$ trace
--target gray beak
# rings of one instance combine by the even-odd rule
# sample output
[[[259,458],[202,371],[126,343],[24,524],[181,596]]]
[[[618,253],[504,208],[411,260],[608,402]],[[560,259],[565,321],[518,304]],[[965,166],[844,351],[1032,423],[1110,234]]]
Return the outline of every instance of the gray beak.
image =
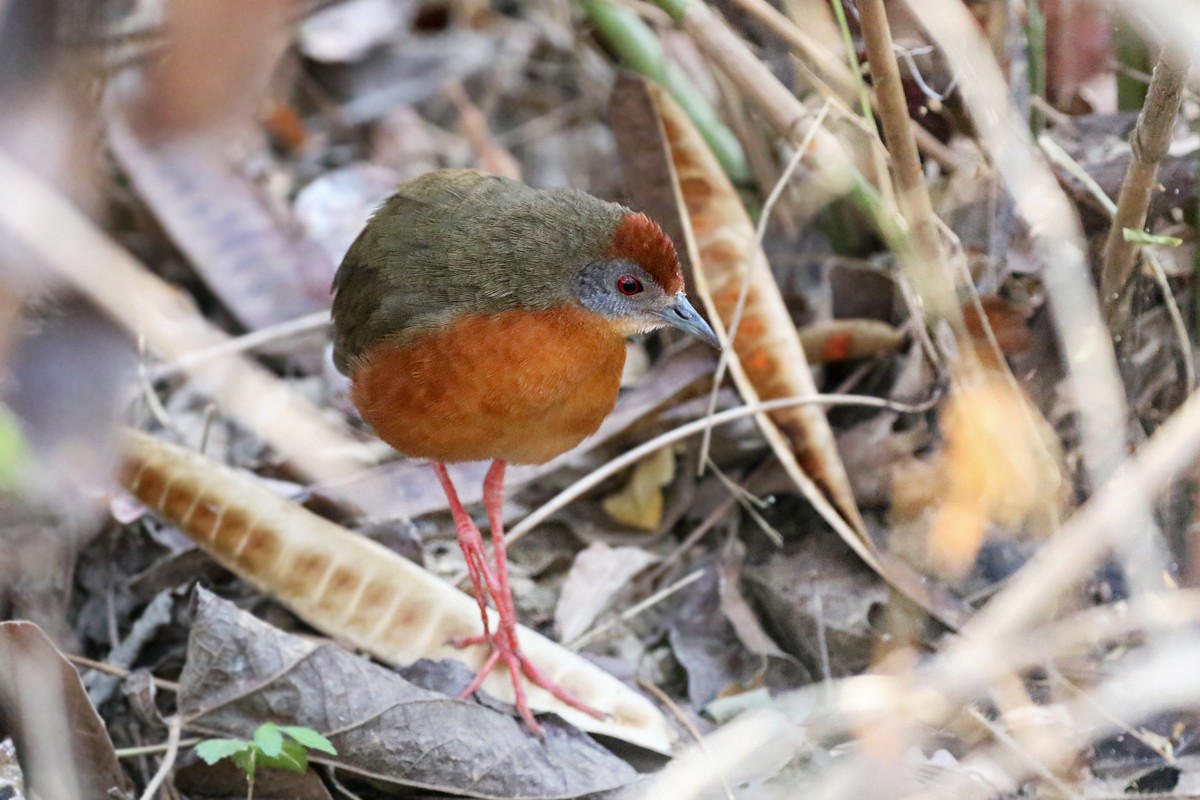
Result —
[[[661,317],[666,324],[682,331],[689,335],[694,336],[720,350],[721,346],[717,336],[709,325],[699,314],[683,294],[679,293],[676,297],[674,305],[669,309],[661,313]]]

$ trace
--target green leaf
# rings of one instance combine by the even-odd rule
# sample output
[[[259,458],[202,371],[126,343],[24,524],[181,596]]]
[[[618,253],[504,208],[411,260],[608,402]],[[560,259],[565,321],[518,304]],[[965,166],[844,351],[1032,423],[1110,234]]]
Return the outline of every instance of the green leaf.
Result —
[[[221,760],[247,750],[252,746],[249,741],[233,739],[208,739],[196,745],[193,752],[210,766]]]
[[[248,781],[252,783],[254,779],[260,751],[251,744],[246,749],[233,755],[233,761],[246,774]]]
[[[1122,231],[1124,241],[1145,245],[1152,245],[1170,247],[1177,247],[1182,244],[1182,239],[1173,236],[1155,235],[1139,230],[1128,228],[1123,228]]]
[[[293,772],[303,772],[307,769],[308,763],[307,752],[303,746],[291,740],[284,740],[279,754],[274,756],[260,755],[257,763],[261,766]]]
[[[254,735],[254,743],[261,753],[268,758],[276,757],[281,753],[284,743],[284,739],[279,727],[273,723],[268,722],[259,726]]]
[[[321,751],[333,755],[337,755],[337,750],[327,738],[314,730],[310,728],[299,726],[280,726],[280,730],[308,749]]]

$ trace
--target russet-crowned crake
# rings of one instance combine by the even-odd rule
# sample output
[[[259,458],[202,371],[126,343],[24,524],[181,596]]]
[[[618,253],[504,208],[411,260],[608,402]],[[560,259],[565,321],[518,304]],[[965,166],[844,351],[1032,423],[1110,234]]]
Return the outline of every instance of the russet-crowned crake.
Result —
[[[463,696],[474,693],[490,670],[502,661],[511,674],[518,711],[531,731],[541,732],[526,701],[521,675],[570,705],[600,716],[544,676],[519,650],[503,537],[501,505],[505,464],[540,464],[574,447],[596,430],[615,404],[625,357],[625,336],[669,325],[716,345],[716,335],[685,298],[679,261],[670,239],[648,217],[573,189],[536,190],[514,181],[469,170],[446,169],[404,182],[373,216],[345,256],[334,281],[334,361],[351,378],[353,402],[381,439],[405,455],[431,460],[447,495],[483,622],[482,635],[459,644],[488,643],[493,652]],[[496,563],[489,565],[481,534],[458,499],[445,463],[492,459],[484,484],[484,503],[490,523]],[[498,629],[490,631],[485,605],[489,593],[499,616]]]

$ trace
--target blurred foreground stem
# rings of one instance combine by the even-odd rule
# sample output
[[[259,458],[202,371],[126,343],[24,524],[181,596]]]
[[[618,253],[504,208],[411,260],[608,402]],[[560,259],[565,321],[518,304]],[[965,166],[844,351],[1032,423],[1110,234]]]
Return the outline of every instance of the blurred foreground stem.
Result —
[[[604,0],[580,0],[581,5],[603,40],[628,67],[661,85],[674,97],[696,126],[726,173],[736,183],[744,183],[749,180],[749,171],[743,149],[735,136],[718,118],[713,108],[677,65],[668,58],[655,34],[632,10]]]

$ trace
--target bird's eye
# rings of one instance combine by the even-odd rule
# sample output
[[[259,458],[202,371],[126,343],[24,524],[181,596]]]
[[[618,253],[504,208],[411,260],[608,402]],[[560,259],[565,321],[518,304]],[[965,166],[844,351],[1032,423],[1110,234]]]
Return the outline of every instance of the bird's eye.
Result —
[[[638,294],[643,291],[643,286],[640,280],[631,275],[623,275],[617,281],[617,288],[623,295],[630,296]]]

